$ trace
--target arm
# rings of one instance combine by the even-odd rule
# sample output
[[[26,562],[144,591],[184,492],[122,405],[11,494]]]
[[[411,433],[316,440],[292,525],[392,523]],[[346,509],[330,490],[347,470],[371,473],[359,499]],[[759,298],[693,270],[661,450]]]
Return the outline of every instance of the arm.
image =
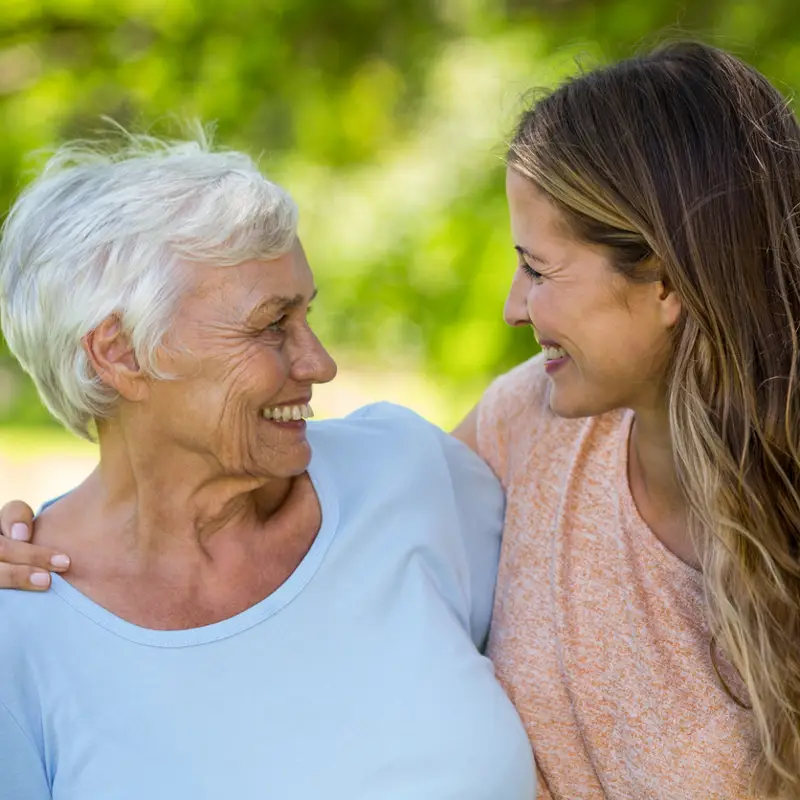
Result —
[[[460,530],[469,569],[471,634],[476,645],[482,652],[486,644],[493,607],[493,600],[499,559],[505,505],[502,488],[490,469],[475,453],[464,447],[465,443],[439,431],[440,444],[447,463],[460,523]],[[469,418],[459,428],[468,431],[464,426]]]
[[[34,525],[34,513],[28,505],[21,501],[10,501],[0,511],[0,589],[46,590],[50,584],[49,571],[64,572],[70,567],[68,557],[52,549],[38,546],[30,543]]]
[[[19,800],[52,800],[51,794],[44,765],[37,749],[4,705],[0,702],[0,796]]]

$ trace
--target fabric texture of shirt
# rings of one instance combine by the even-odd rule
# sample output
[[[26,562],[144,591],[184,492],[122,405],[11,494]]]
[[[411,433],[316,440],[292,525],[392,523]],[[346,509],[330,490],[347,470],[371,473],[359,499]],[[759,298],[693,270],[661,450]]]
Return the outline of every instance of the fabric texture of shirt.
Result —
[[[313,455],[309,471],[322,508],[322,526],[310,550],[288,580],[262,602],[225,621],[192,630],[160,631],[134,626],[103,609],[56,575],[49,593],[0,592],[0,796],[5,800],[218,800],[225,798],[383,800],[529,800],[535,796],[535,771],[529,743],[517,714],[495,679],[491,662],[478,651],[487,637],[500,542],[503,496],[495,477],[473,452],[409,411],[381,403],[342,420],[314,423],[307,429]]]
[[[540,773],[539,797],[561,800],[710,800],[747,797],[755,746],[750,714],[729,698],[716,676],[710,657],[710,635],[705,621],[701,575],[666,549],[641,518],[630,492],[627,467],[632,411],[620,411],[586,419],[560,419],[549,409],[549,381],[539,355],[494,382],[478,406],[478,449],[506,488],[506,518],[494,614],[488,652],[527,729]],[[744,700],[743,688],[722,656],[718,665],[730,688]]]

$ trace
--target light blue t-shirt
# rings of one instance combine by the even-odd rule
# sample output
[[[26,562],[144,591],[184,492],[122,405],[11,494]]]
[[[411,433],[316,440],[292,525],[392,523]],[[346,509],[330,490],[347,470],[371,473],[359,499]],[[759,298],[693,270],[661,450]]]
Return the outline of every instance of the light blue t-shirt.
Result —
[[[424,800],[531,800],[535,795],[535,775],[529,743],[518,716],[494,678],[491,662],[479,652],[487,636],[498,559],[503,502],[501,490],[488,468],[470,450],[406,409],[379,403],[342,420],[314,423],[307,429],[313,455],[309,471],[322,507],[322,526],[312,547],[291,577],[265,600],[226,621],[186,631],[154,631],[125,622],[94,603],[56,575],[50,593],[0,592],[0,799],[5,800]]]

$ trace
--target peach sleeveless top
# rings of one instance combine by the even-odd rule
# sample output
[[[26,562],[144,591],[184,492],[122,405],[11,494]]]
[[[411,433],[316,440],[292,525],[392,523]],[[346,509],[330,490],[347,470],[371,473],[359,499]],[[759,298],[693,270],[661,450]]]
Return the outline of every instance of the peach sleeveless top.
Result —
[[[548,381],[538,356],[495,381],[478,406],[478,449],[502,482],[507,494],[506,522],[489,651],[499,677],[521,716],[534,748],[539,772],[540,798],[559,800],[705,800],[748,797],[755,752],[750,713],[738,706],[720,686],[709,655],[710,635],[704,620],[702,576],[667,550],[640,518],[628,486],[627,459],[632,412],[615,412],[589,419],[563,420],[549,411]],[[742,685],[719,655],[718,666],[736,696],[745,698]]]

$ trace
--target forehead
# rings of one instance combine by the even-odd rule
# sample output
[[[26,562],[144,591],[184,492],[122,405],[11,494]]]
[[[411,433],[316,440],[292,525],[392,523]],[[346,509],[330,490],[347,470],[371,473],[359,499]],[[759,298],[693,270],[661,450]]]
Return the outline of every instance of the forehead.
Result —
[[[604,280],[610,275],[615,281],[621,277],[610,266],[609,253],[603,246],[586,243],[576,238],[561,210],[531,180],[510,168],[507,172],[506,184],[512,235],[516,247],[540,257],[547,265],[549,274],[558,276],[560,280],[582,280],[590,282],[593,277]]]
[[[293,250],[277,258],[268,260],[251,260],[237,265],[220,267],[202,266],[197,269],[190,301],[202,303],[206,306],[234,307],[246,310],[271,299],[305,297],[309,299],[314,290],[314,278],[302,248],[299,243]]]
[[[526,239],[533,237],[540,240],[547,239],[565,242],[571,239],[567,223],[562,214],[555,205],[532,181],[510,167],[506,174],[506,190],[511,220],[512,231],[515,237]]]

